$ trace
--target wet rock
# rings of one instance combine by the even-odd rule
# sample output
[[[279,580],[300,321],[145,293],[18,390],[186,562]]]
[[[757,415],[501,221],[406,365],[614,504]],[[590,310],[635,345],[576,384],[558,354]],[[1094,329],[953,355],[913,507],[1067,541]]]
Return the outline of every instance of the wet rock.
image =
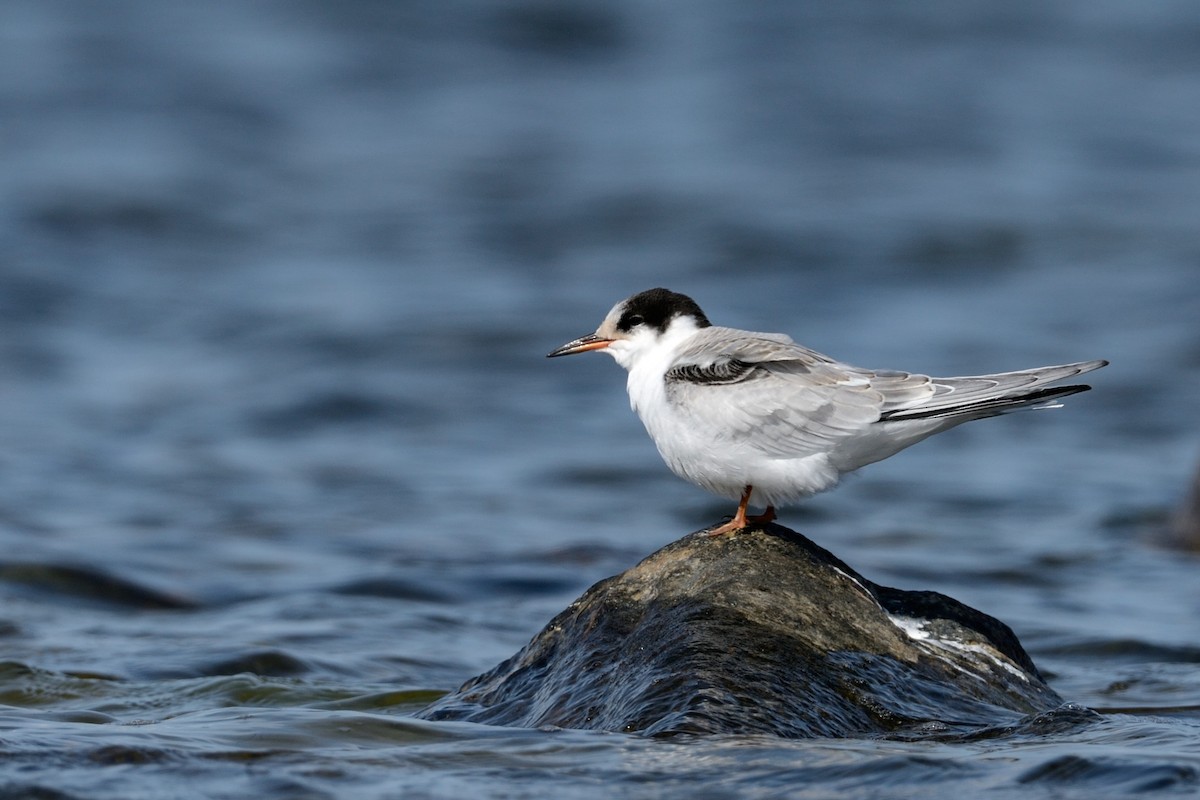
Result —
[[[695,533],[665,547],[626,572],[598,583],[559,615],[520,652],[419,713],[419,717],[527,727],[554,726],[660,735],[682,733],[762,733],[791,737],[858,736],[917,729],[1001,724],[1057,707],[1063,702],[1043,681],[1010,629],[999,621],[938,593],[901,591],[875,585],[801,535],[775,524],[718,538]]]

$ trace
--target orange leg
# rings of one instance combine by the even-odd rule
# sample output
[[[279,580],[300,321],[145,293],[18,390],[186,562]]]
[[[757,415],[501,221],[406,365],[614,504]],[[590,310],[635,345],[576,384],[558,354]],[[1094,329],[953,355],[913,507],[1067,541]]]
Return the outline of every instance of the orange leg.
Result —
[[[707,536],[717,536],[729,534],[745,528],[751,523],[760,524],[772,522],[776,517],[774,506],[768,506],[764,514],[757,516],[747,516],[747,508],[753,488],[747,484],[742,494],[736,513],[730,521],[708,531]]]

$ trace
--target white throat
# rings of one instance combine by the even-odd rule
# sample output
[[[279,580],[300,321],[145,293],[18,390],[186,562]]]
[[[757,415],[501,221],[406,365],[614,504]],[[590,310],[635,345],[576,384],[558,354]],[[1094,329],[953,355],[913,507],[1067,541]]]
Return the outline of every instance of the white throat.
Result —
[[[700,329],[693,318],[689,316],[677,316],[669,322],[665,331],[661,332],[651,328],[639,328],[627,337],[618,339],[604,350],[629,372],[644,371],[648,364],[664,363],[659,372],[664,374],[670,362],[680,350],[684,342],[695,334]]]
[[[648,427],[652,427],[655,409],[662,409],[665,405],[665,390],[664,375],[673,364],[686,342],[700,329],[689,315],[672,319],[663,333],[653,329],[640,329],[628,338],[620,339],[605,349],[628,373],[627,388],[631,406]]]

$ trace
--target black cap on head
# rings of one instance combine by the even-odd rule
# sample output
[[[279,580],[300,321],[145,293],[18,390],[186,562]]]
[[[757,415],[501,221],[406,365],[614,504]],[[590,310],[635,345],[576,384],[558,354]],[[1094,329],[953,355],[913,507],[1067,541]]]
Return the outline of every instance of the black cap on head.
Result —
[[[647,324],[663,332],[672,319],[678,316],[688,315],[694,318],[698,327],[702,328],[712,326],[705,314],[690,297],[662,288],[655,288],[638,293],[626,300],[622,314],[617,323],[618,330],[628,332],[639,324]]]

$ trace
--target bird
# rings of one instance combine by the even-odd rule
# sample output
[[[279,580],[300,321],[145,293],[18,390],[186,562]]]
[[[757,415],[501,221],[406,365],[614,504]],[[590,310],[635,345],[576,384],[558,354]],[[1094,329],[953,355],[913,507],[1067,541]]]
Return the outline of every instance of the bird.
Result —
[[[608,354],[627,370],[628,400],[673,474],[719,496],[739,503],[731,520],[706,530],[713,537],[776,520],[776,509],[835,487],[843,475],[886,458],[926,438],[964,423],[1021,409],[1060,407],[1060,399],[1092,388],[1084,384],[1050,385],[1107,366],[1105,359],[982,375],[940,378],[905,371],[865,369],[844,363],[794,342],[788,335],[715,326],[690,296],[656,287],[617,302],[594,332],[569,341],[548,354],[549,359],[598,350]],[[747,515],[750,504],[766,507],[763,515]]]

